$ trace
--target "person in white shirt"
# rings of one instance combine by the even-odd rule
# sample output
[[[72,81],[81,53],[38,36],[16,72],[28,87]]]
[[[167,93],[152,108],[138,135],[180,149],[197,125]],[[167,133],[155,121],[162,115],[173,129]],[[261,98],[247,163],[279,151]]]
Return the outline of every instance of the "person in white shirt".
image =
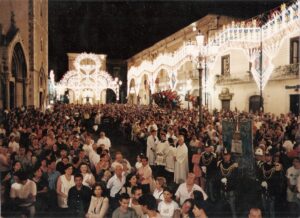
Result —
[[[31,180],[28,179],[28,176],[26,172],[22,171],[19,171],[15,174],[16,182],[12,184],[10,191],[10,197],[12,201],[17,206],[21,209],[21,216],[30,217],[34,217],[35,213],[35,205],[34,205],[36,200],[37,190],[36,183]]]
[[[104,132],[102,132],[104,131],[100,132],[100,137],[97,142],[97,146],[100,147],[102,145],[103,145],[105,146],[101,149],[109,150],[111,146],[111,142],[109,138],[107,137],[106,136]]]
[[[297,197],[296,202],[298,210],[298,216],[300,216],[300,174],[297,178]]]
[[[68,199],[68,195],[69,191],[75,184],[73,173],[73,169],[72,165],[68,163],[68,164],[65,165],[64,170],[65,173],[62,175],[58,177],[56,189],[57,194],[58,206],[61,210],[62,211],[67,212],[68,210],[68,205],[67,203]]]
[[[155,181],[155,184],[156,186],[153,192],[153,195],[158,202],[163,201],[164,199],[163,195],[163,191],[166,185],[166,179],[163,177],[157,177]]]
[[[147,131],[148,129],[148,133],[149,131],[150,133],[153,128],[157,133],[158,128],[154,121],[155,120],[151,120],[149,125],[148,126]]]
[[[188,160],[188,149],[184,141],[184,137],[183,135],[179,135],[178,140],[178,144],[174,158],[175,163],[174,174],[174,179],[175,183],[179,184],[186,180],[185,179],[189,171]]]
[[[92,165],[92,166],[96,166],[100,160],[100,154],[101,156],[99,149],[98,149],[96,144],[93,144],[92,148],[94,149],[90,150],[89,155],[88,153],[89,160]]]
[[[144,154],[138,154],[137,157],[136,161],[137,159],[137,161],[135,165],[136,170],[138,170],[142,165],[141,160],[141,156],[144,156]]]
[[[179,209],[179,208],[178,204],[174,201],[172,199],[173,195],[172,191],[168,188],[166,187],[163,192],[164,198],[164,200],[159,203],[158,206],[158,211],[159,211],[162,218],[172,218],[174,214],[175,210]]]
[[[92,174],[90,169],[88,165],[87,164],[83,162],[83,164],[82,162],[79,168],[80,169],[80,173],[81,173],[83,177],[83,181],[82,184],[90,188],[91,190],[95,183],[95,178],[93,174]]]
[[[116,165],[117,165],[121,164],[123,167],[123,171],[127,173],[130,173],[131,171],[131,166],[128,160],[124,159],[122,153],[118,151],[117,153],[116,151],[115,157],[115,161],[113,162],[111,166],[114,171],[116,167]]]
[[[296,187],[297,183],[297,179],[300,175],[300,161],[298,157],[293,159],[293,166],[287,169],[286,175],[287,179],[287,200],[289,207],[289,211],[295,213],[297,196],[297,189]]]
[[[119,164],[115,166],[115,172],[114,170],[115,175],[109,179],[107,184],[107,188],[110,189],[110,195],[113,199],[116,195],[122,188],[125,183],[126,179],[125,175],[123,171],[123,166],[120,164]]]
[[[109,199],[103,195],[103,194],[105,190],[104,184],[103,186],[102,183],[96,183],[94,188],[93,190],[94,196],[92,196],[90,204],[88,211],[86,215],[86,218],[104,218],[109,207]]]
[[[110,195],[111,199],[110,210],[113,211],[118,207],[118,200],[116,197],[116,195],[120,193],[126,181],[126,179],[122,164],[117,164],[114,171],[115,175],[108,180],[107,184],[107,188],[110,189]]]
[[[158,141],[157,135],[156,137],[157,131],[154,129],[152,129],[150,134],[147,139],[147,145],[146,156],[148,157],[149,163],[150,166],[154,166],[155,162],[156,150],[156,148]]]
[[[166,154],[166,158],[165,173],[166,173],[165,177],[168,182],[174,181],[174,172],[175,162],[174,157],[176,153],[176,149],[174,145],[174,140],[171,138],[169,138],[168,141],[169,145]]]
[[[189,173],[186,179],[186,182],[181,184],[178,188],[175,194],[177,201],[180,201],[180,205],[182,205],[185,200],[191,198],[193,193],[193,191],[197,190],[201,192],[202,192],[204,200],[207,200],[208,197],[204,190],[199,186],[200,185],[195,184],[195,178],[196,178],[194,173]]]
[[[10,140],[8,146],[8,147],[11,153],[16,152],[14,153],[18,153],[19,151],[20,146],[18,142],[19,141],[18,137],[16,137],[13,135],[10,136]]]
[[[178,139],[174,133],[174,131],[172,127],[169,127],[166,135],[167,140],[169,140],[170,137],[173,141],[175,145],[176,144],[177,144]]]
[[[155,159],[157,170],[157,176],[164,176],[165,174],[166,157],[168,150],[169,144],[167,140],[166,139],[166,134],[165,132],[161,132],[161,139],[158,143],[156,147],[156,161]]]
[[[151,191],[150,188],[150,184],[152,184],[152,170],[148,163],[148,158],[146,157],[142,157],[142,167],[139,168],[137,172],[138,177],[143,190],[143,193],[149,193]]]

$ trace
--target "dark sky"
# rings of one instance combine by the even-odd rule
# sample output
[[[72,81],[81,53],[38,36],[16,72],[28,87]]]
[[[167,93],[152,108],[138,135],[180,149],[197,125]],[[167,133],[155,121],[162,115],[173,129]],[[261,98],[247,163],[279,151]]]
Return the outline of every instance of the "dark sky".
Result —
[[[58,80],[67,70],[67,52],[85,52],[102,53],[107,54],[109,59],[126,59],[130,57],[175,32],[197,20],[209,13],[212,13],[243,18],[250,18],[280,5],[284,0],[249,1],[243,0],[238,1],[218,0],[202,1],[198,0],[190,1],[116,1],[66,0],[68,1],[49,0],[49,69],[53,69],[57,75]]]

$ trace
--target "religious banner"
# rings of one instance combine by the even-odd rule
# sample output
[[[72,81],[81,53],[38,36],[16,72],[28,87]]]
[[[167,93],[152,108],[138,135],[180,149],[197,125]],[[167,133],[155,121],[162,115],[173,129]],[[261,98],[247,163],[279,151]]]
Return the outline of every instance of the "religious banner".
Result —
[[[232,120],[223,120],[222,123],[222,132],[223,144],[225,148],[229,151],[231,151],[231,147],[232,139],[235,129],[235,122]]]
[[[234,121],[232,120],[223,120],[222,123],[222,130],[223,144],[226,148],[226,149],[231,151],[231,152],[239,154],[243,156],[249,156],[253,155],[252,140],[252,125],[251,120]]]
[[[253,157],[253,153],[252,138],[252,121],[250,120],[241,120],[239,123],[240,134],[242,142],[243,156],[249,156]]]
[[[241,121],[233,120],[225,120],[222,122],[223,142],[224,146],[231,151],[236,161],[238,162],[241,175],[253,176],[254,170],[253,157],[252,134],[252,120],[239,120]]]

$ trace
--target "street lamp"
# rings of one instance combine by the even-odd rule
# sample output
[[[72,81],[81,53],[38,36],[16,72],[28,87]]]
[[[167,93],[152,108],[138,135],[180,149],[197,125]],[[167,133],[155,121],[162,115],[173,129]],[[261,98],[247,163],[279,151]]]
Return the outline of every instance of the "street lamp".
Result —
[[[117,94],[116,97],[117,102],[118,102],[120,98],[119,99],[120,92],[120,88],[122,84],[122,81],[118,79],[120,78],[116,77],[114,82],[115,82],[116,86],[116,90]]]
[[[203,46],[204,40],[204,35],[199,31],[197,35],[196,34],[196,39],[197,45],[199,49],[198,61],[197,65],[197,69],[199,73],[199,126],[200,128],[203,120],[202,107],[202,75],[203,71],[202,60],[202,55],[201,51]]]

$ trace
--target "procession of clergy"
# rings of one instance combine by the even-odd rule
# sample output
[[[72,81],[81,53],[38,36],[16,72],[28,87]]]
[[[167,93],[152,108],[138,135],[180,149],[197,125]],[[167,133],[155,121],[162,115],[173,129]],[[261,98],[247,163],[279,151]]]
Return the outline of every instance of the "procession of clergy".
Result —
[[[292,114],[277,116],[267,113],[254,114],[235,111],[226,111],[210,113],[204,109],[203,123],[199,125],[197,111],[189,110],[168,111],[154,106],[114,105],[69,105],[59,104],[44,112],[34,109],[23,108],[1,111],[0,130],[1,211],[2,217],[111,217],[115,218],[140,217],[201,217],[298,217],[300,209],[300,163],[299,159],[300,149],[300,123],[297,117]],[[222,120],[238,116],[253,120],[253,139],[255,178],[242,181],[236,156],[222,145]],[[127,160],[115,147],[126,146]],[[111,142],[118,141],[119,137],[124,144],[116,146]],[[134,151],[138,151],[138,155],[132,158]]]

